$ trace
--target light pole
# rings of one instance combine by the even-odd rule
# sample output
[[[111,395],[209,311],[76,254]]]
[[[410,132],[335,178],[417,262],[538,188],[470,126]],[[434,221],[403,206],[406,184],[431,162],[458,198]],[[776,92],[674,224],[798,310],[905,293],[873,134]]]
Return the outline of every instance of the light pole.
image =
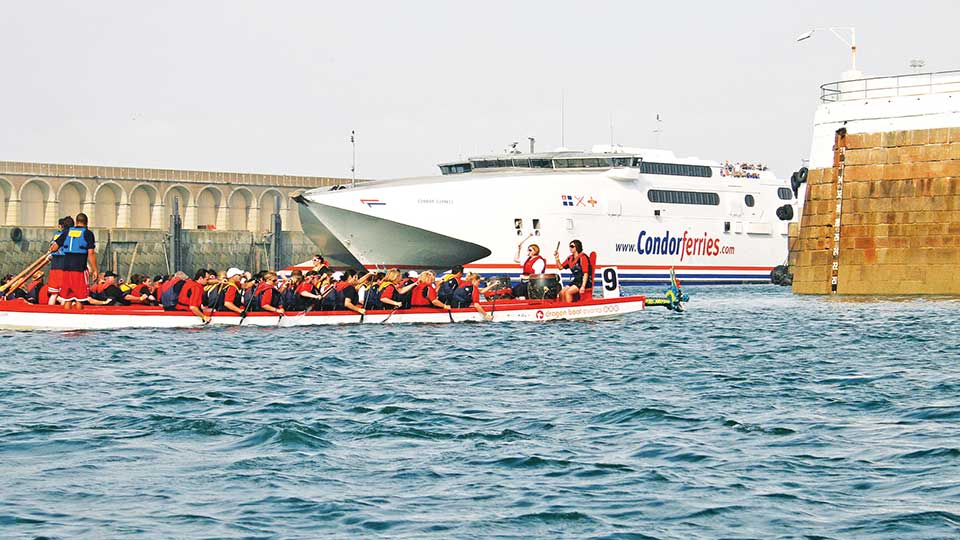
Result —
[[[351,130],[350,140],[352,147],[352,160],[351,173],[352,177],[351,188],[355,187],[356,176],[355,173],[356,167],[355,134],[355,130]]]
[[[811,38],[816,30],[828,30],[851,49],[851,71],[857,71],[856,64],[856,33],[854,27],[830,27],[826,28],[815,28],[801,34],[796,39],[797,43]],[[849,41],[841,35],[840,31],[850,31],[850,37]]]

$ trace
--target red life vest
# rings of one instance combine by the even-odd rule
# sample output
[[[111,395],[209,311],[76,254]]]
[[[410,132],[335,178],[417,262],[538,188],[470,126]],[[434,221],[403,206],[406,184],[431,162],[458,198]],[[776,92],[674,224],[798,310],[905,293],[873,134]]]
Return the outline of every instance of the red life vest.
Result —
[[[527,276],[538,273],[534,269],[534,265],[539,261],[544,261],[544,270],[546,266],[545,263],[545,259],[539,255],[537,255],[532,257],[528,257],[524,263],[522,269],[522,274]]]

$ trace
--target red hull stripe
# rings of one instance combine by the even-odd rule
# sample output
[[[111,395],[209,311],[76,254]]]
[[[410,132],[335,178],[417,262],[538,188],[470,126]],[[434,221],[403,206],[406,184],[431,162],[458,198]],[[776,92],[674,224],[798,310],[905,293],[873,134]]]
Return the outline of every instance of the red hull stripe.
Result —
[[[679,270],[724,271],[746,271],[769,272],[775,267],[761,266],[720,266],[672,265],[611,265],[623,270],[668,270],[672,268]],[[468,264],[464,266],[468,269],[495,269],[516,268],[519,272],[520,266],[514,262],[507,264]],[[436,267],[427,266],[392,264],[379,265],[380,269],[389,268],[412,269],[436,269]],[[292,266],[285,269],[289,271],[297,269],[303,271],[312,270],[311,266]],[[547,264],[547,270],[557,270],[556,265]],[[378,265],[367,265],[366,269],[373,270],[377,269]],[[597,268],[603,268],[605,264],[597,263]]]

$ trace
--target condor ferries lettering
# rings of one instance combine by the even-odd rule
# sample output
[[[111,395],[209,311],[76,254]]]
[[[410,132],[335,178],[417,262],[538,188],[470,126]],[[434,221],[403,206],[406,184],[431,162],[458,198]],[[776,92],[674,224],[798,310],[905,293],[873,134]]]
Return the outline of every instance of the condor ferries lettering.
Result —
[[[682,235],[674,235],[668,230],[661,235],[655,234],[649,234],[645,229],[639,233],[636,245],[622,244],[617,244],[616,250],[622,252],[636,251],[637,255],[679,255],[679,260],[683,261],[685,257],[703,256],[714,257],[721,255],[732,255],[735,251],[734,246],[722,245],[719,238],[712,238],[706,232],[701,236],[692,235],[689,231],[684,231]]]

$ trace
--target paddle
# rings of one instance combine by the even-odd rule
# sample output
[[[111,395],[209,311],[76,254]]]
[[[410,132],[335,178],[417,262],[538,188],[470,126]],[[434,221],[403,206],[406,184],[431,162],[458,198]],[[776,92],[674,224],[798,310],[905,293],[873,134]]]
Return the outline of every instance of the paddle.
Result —
[[[387,317],[382,321],[381,320],[381,324],[386,323],[395,312],[399,309],[401,309],[399,307],[395,307]]]
[[[0,292],[4,292],[9,289],[16,288],[11,286],[16,283],[17,286],[29,276],[30,276],[46,264],[50,257],[50,253],[44,253],[42,256],[29,265],[12,279],[0,286]]]
[[[251,291],[251,295],[246,304],[243,310],[241,311],[240,316],[241,319],[237,326],[241,326],[246,318],[250,307],[255,296]],[[251,287],[252,290],[255,287]]]

